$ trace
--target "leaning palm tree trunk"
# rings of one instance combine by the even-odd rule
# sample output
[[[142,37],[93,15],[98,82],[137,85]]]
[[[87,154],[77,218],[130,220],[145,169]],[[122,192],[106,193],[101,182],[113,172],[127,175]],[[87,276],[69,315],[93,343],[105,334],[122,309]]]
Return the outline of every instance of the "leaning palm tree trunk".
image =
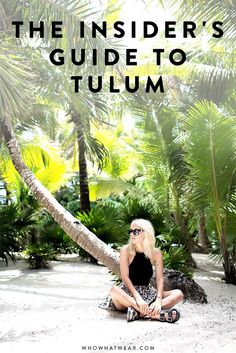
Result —
[[[85,250],[111,270],[115,275],[120,275],[119,266],[119,260],[117,254],[112,250],[103,242],[99,239],[58,203],[57,201],[43,185],[36,179],[31,171],[27,167],[23,161],[19,147],[17,142],[9,119],[5,117],[0,119],[0,125],[14,165],[16,169],[37,199],[47,210],[66,233],[78,244]],[[182,273],[178,271],[169,270],[165,269],[164,273],[165,285],[165,289],[178,288],[184,292],[186,298],[202,303],[207,303],[207,297],[203,289],[194,281],[189,279]],[[155,286],[155,273],[152,279]]]
[[[84,249],[110,269],[113,273],[119,274],[119,263],[118,258],[114,252],[103,242],[98,238],[84,226],[64,208],[56,200],[44,186],[36,179],[31,171],[26,166],[22,159],[20,150],[12,129],[9,119],[7,117],[0,119],[0,123],[5,140],[11,155],[12,161],[16,169],[30,189],[36,198],[47,210],[66,233],[77,243]]]

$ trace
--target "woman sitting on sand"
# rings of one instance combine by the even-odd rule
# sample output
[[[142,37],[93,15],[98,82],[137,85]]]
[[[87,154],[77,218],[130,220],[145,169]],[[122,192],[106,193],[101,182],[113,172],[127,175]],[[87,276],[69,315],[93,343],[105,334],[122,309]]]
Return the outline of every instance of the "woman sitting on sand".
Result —
[[[122,281],[121,285],[114,285],[111,290],[110,294],[109,307],[121,311],[127,311],[127,321],[129,322],[144,317],[154,320],[165,321],[173,323],[179,320],[180,314],[177,309],[171,309],[175,304],[183,300],[183,294],[181,290],[177,289],[166,291],[163,290],[164,286],[162,253],[159,249],[155,248],[155,233],[152,225],[149,221],[142,219],[136,219],[131,223],[131,227],[129,231],[130,239],[129,243],[121,248],[120,255],[120,269]],[[154,264],[156,271],[157,290],[149,284],[152,277]]]

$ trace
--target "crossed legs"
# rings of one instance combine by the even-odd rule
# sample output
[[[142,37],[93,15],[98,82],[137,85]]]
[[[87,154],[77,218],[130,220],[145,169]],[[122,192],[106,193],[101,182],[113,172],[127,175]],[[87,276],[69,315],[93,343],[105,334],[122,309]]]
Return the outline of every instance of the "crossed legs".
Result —
[[[129,295],[120,288],[118,286],[114,285],[111,289],[110,294],[114,304],[117,310],[121,311],[125,311],[128,307],[132,307],[140,313],[140,309],[136,302],[134,298]],[[169,309],[173,307],[174,305],[183,300],[183,295],[182,291],[178,289],[173,289],[175,290],[165,291],[163,292],[162,307],[162,309]],[[151,318],[156,319],[158,319],[158,316],[151,316]]]

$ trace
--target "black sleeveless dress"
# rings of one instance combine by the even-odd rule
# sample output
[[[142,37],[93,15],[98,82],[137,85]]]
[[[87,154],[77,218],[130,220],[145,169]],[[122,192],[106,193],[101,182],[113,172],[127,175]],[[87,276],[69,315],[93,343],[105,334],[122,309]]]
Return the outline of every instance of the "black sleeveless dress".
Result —
[[[134,286],[136,290],[145,301],[149,304],[156,300],[156,289],[150,285],[150,281],[152,277],[153,273],[152,265],[150,259],[146,257],[144,253],[136,252],[134,258],[129,266],[129,277]],[[108,296],[103,303],[99,304],[99,307],[104,309],[117,310],[110,296]],[[132,295],[124,283],[120,283],[119,287],[132,297]]]
[[[134,286],[137,285],[142,285],[146,286],[148,285],[153,274],[153,270],[151,262],[149,258],[147,258],[143,252],[136,252],[132,262],[130,263],[129,268],[129,277]]]

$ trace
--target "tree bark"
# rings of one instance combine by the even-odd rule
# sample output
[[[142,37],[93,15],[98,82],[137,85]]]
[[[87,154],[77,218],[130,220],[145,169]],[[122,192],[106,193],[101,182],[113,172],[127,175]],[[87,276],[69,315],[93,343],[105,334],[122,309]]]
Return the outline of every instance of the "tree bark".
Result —
[[[90,211],[90,199],[89,194],[88,179],[87,164],[85,152],[85,140],[83,131],[81,131],[79,127],[77,133],[78,146],[79,156],[79,169],[80,189],[80,210],[86,212]]]
[[[229,251],[228,251],[226,243],[226,237],[223,231],[222,230],[220,235],[221,237],[221,244],[224,262],[223,263],[224,270],[225,274],[225,278],[224,279],[226,282],[227,283],[236,285],[236,269],[234,264],[231,258],[230,257]]]
[[[195,268],[198,266],[192,256],[193,248],[193,239],[191,238],[190,237],[186,226],[186,222],[184,217],[178,210],[173,213],[176,225],[178,226],[181,232],[185,235],[186,241],[187,249],[189,256],[188,266]]]
[[[208,247],[210,243],[207,234],[205,224],[205,215],[203,209],[201,212],[200,210],[199,219],[198,229],[199,235],[199,242],[201,250],[206,254],[207,252],[208,254]]]
[[[42,206],[51,214],[54,219],[69,236],[80,246],[112,271],[116,275],[120,276],[119,265],[119,258],[118,253],[111,249],[102,241],[98,238],[66,210],[61,206],[58,202],[42,184],[36,179],[31,171],[27,167],[23,161],[19,147],[14,135],[10,122],[7,118],[0,118],[0,125],[14,165],[19,174],[28,186],[33,194]],[[203,289],[195,282],[187,278],[187,276],[180,272],[165,269],[164,274],[165,288],[171,289],[176,288],[176,284],[182,290],[186,298],[190,298],[195,301],[202,303],[207,303],[207,297]],[[195,296],[191,298],[191,291],[187,290],[194,285],[195,291]],[[152,280],[155,286],[155,273]]]
[[[79,175],[80,187],[80,211],[82,211],[86,212],[90,211],[90,199],[89,195],[88,176],[87,167],[86,152],[86,148],[84,132],[84,127],[83,122],[81,117],[78,112],[73,112],[72,116],[71,117],[71,121],[75,124],[77,136],[78,152]]]

